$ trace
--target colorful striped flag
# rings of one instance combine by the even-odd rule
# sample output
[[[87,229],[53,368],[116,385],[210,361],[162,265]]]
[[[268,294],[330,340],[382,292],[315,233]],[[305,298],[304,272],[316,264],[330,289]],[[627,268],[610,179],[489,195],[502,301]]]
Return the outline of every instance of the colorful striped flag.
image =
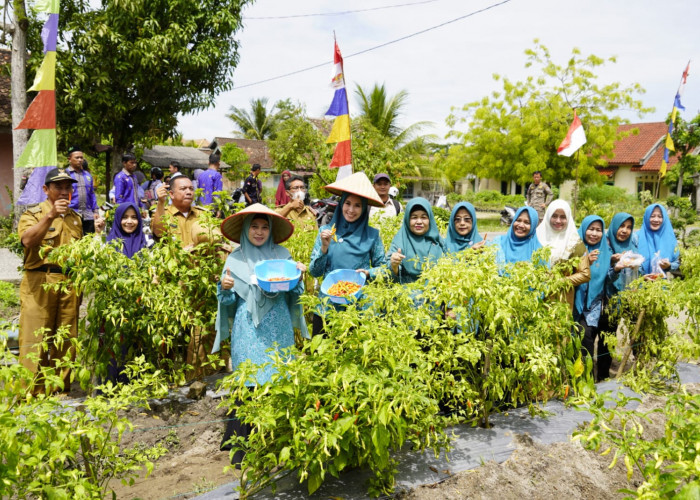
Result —
[[[58,24],[59,0],[38,0],[35,4],[35,11],[48,13],[48,18],[43,27],[41,34],[43,45],[44,58],[40,67],[37,71],[32,87],[27,91],[39,91],[29,106],[24,117],[15,129],[30,129],[34,130],[15,166],[17,168],[33,168],[32,173],[23,191],[18,200],[18,204],[23,205],[38,203],[46,198],[41,187],[44,183],[44,179],[47,172],[58,165],[56,130],[55,85],[56,52]]]
[[[671,134],[672,134],[677,115],[679,110],[685,110],[685,107],[681,103],[681,99],[686,85],[689,72],[689,61],[682,75],[680,83],[676,94],[674,97],[674,102],[667,134],[665,140],[665,149],[659,172],[661,178],[665,176],[667,170],[669,158],[669,152],[675,150]]]
[[[326,143],[337,143],[335,151],[331,162],[329,166],[332,168],[339,168],[337,179],[341,179],[352,174],[351,130],[347,96],[344,77],[342,56],[337,43],[334,43],[334,72],[331,83],[331,86],[336,89],[334,95],[333,100],[325,116],[334,116],[336,117]]]

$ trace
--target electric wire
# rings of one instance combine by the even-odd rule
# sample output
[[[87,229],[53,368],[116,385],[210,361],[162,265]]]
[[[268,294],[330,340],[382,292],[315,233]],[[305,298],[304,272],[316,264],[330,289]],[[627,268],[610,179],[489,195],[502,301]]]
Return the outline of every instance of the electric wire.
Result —
[[[347,15],[349,14],[397,8],[433,3],[441,0],[423,0],[421,1],[376,7],[362,9],[342,11],[317,13],[291,15],[277,16],[244,16],[244,20],[266,20],[285,19],[310,17],[333,16]]]
[[[344,59],[346,59],[373,51],[399,42],[440,28],[487,11],[511,2],[513,0],[504,0],[450,20],[410,34],[401,37],[354,53],[344,56]],[[236,90],[246,88],[281,79],[332,64],[332,61],[327,61],[322,63],[272,77],[242,85],[236,86],[231,90]]]

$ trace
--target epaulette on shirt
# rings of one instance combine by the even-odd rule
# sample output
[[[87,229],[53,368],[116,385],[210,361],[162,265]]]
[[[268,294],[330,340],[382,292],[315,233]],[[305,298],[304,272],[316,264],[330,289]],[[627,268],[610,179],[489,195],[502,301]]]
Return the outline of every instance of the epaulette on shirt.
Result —
[[[28,212],[35,214],[41,212],[41,208],[40,205],[36,205],[32,207],[27,209]]]

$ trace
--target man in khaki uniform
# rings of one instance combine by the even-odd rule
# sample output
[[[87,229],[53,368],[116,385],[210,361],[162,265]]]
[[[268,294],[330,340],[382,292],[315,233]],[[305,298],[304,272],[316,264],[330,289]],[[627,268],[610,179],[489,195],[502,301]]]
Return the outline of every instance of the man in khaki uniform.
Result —
[[[533,175],[533,183],[530,184],[527,190],[526,197],[527,204],[538,212],[539,219],[539,223],[542,223],[546,209],[553,197],[553,193],[550,187],[545,183],[541,181],[541,171],[536,171]]]
[[[276,209],[276,212],[289,220],[295,222],[297,226],[299,223],[303,224],[304,229],[317,230],[318,226],[316,218],[316,214],[309,206],[305,205],[304,200],[306,196],[306,187],[303,179],[299,176],[293,176],[285,182],[285,186],[290,202],[283,206]]]
[[[204,240],[208,240],[208,234],[200,226],[199,219],[204,209],[193,206],[194,194],[194,188],[191,180],[183,174],[170,179],[170,185],[162,184],[156,190],[158,201],[156,210],[153,216],[151,226],[155,236],[159,238],[169,233],[179,240],[185,250],[189,250]],[[193,377],[209,374],[212,370],[208,369],[204,370],[200,367],[207,359],[207,354],[211,352],[214,336],[214,332],[206,332],[204,336],[199,330],[192,333],[188,347],[186,363],[194,367]],[[166,207],[166,202],[169,195],[172,204]],[[216,237],[221,235],[217,232]],[[170,225],[169,229],[166,224]]]
[[[50,340],[46,350],[42,349],[43,333],[38,329],[47,328],[53,335],[61,326],[69,325],[71,337],[77,337],[79,299],[75,292],[62,293],[44,289],[44,283],[57,283],[66,279],[60,267],[50,263],[50,252],[42,258],[39,253],[42,247],[57,247],[68,244],[82,237],[82,221],[79,215],[69,207],[74,179],[62,169],[52,169],[47,173],[43,189],[48,199],[23,213],[18,223],[18,233],[24,249],[24,275],[20,288],[21,305],[19,342],[20,348],[20,362],[33,373],[37,373],[40,367],[55,366],[56,362],[67,354],[75,355],[68,340],[59,345]],[[70,390],[70,370],[64,368],[59,374],[64,382],[64,393]],[[36,394],[44,391],[43,384],[37,384],[31,391]],[[29,357],[31,353],[38,356],[38,361]]]
[[[182,242],[183,248],[188,249],[196,244],[192,234],[192,229],[204,209],[193,205],[194,195],[194,187],[191,180],[183,174],[170,179],[170,185],[162,184],[157,188],[156,193],[158,200],[156,210],[153,216],[151,225],[155,236],[160,238],[167,232],[166,223],[163,219],[167,213],[170,219],[170,233]],[[172,203],[166,209],[166,202],[169,195]]]

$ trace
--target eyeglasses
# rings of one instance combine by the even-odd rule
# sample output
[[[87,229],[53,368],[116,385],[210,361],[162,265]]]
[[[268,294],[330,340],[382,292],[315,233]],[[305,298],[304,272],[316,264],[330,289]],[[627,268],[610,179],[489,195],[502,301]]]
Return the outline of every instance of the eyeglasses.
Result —
[[[291,187],[290,186],[289,191],[297,191],[301,190],[302,191],[306,191],[306,188],[303,186],[294,186],[296,187]]]

